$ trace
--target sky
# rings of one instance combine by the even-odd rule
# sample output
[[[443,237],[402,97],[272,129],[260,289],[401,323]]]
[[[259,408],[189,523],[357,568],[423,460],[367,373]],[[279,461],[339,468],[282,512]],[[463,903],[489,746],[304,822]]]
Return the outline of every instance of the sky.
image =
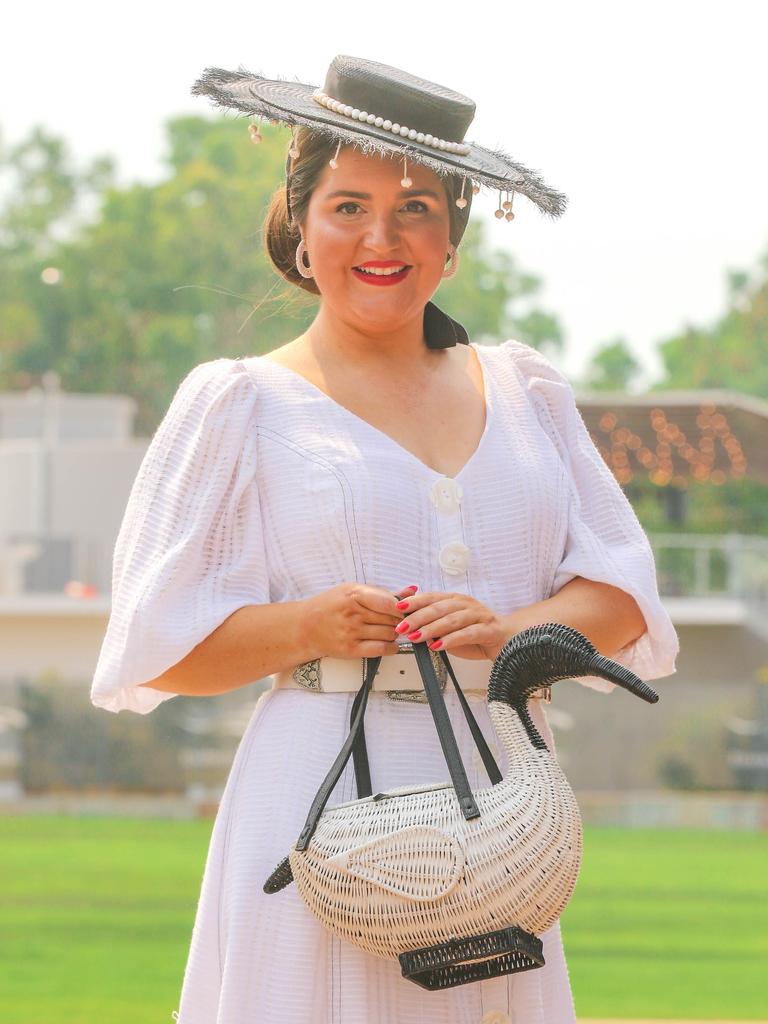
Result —
[[[758,260],[768,252],[768,161],[765,42],[768,37],[768,0],[606,2],[602,0],[444,5],[323,3],[261,4],[221,0],[215,5],[137,0],[127,7],[73,0],[64,5],[46,1],[13,6],[5,16],[0,65],[0,140],[6,146],[22,140],[36,124],[65,139],[76,162],[107,153],[116,161],[119,182],[156,182],[166,175],[164,121],[179,114],[226,117],[206,97],[192,97],[189,88],[205,67],[217,66],[320,85],[335,54],[348,54],[392,65],[469,95],[478,107],[466,139],[489,148],[500,147],[570,198],[565,215],[552,221],[522,196],[516,197],[514,222],[494,220],[499,193],[484,190],[473,202],[472,217],[487,221],[489,243],[511,253],[522,270],[543,280],[536,304],[559,317],[566,347],[556,361],[565,372],[578,376],[600,346],[622,336],[645,368],[643,384],[659,376],[658,343],[688,325],[707,326],[725,310],[727,271],[757,272]]]

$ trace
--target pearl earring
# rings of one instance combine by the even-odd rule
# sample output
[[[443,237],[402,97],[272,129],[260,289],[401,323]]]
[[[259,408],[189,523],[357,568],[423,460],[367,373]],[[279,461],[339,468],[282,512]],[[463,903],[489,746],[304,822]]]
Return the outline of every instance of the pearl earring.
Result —
[[[334,156],[330,159],[329,164],[333,170],[337,169],[338,165],[337,160],[341,145],[341,140],[339,140]]]
[[[462,186],[461,193],[460,197],[455,200],[455,205],[460,209],[464,209],[467,205],[467,201],[464,197],[464,192],[466,180],[466,175],[462,179]]]
[[[401,186],[404,188],[409,188],[413,184],[412,179],[408,177],[407,170],[407,157],[404,156],[404,175],[401,181]]]

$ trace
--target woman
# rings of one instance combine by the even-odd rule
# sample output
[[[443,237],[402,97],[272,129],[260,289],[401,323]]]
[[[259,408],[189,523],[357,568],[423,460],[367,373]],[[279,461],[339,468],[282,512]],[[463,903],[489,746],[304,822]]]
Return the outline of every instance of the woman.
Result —
[[[557,620],[584,632],[600,651],[649,679],[673,673],[678,639],[658,596],[651,549],[630,505],[589,438],[566,379],[536,350],[514,339],[497,346],[469,343],[463,328],[429,302],[442,277],[452,272],[469,207],[467,179],[515,184],[546,212],[559,211],[562,198],[518,164],[478,148],[422,151],[349,124],[350,115],[316,99],[316,125],[306,87],[217,71],[197,84],[220,102],[294,124],[286,188],[275,194],[265,225],[266,249],[283,277],[320,295],[318,314],[306,332],[266,355],[202,362],[183,380],[137,474],[115,549],[112,611],[91,691],[94,705],[145,713],[176,694],[211,696],[271,675],[275,685],[258,700],[233,762],[212,834],[177,1018],[180,1024],[505,1024],[573,1024],[575,1014],[558,923],[541,936],[546,966],[431,993],[402,978],[398,964],[371,956],[325,930],[291,886],[270,896],[262,885],[298,836],[315,793],[343,743],[364,658],[382,656],[382,685],[370,694],[365,731],[375,789],[446,780],[445,763],[429,709],[418,696],[409,641],[448,651],[502,771],[507,768],[483,699],[492,661],[507,640],[526,625]],[[466,98],[386,66],[336,57],[325,82],[326,97],[352,90],[408,124],[443,102],[445,136],[461,144],[464,132],[449,116],[475,110]],[[444,695],[472,788],[488,784],[454,691]],[[530,700],[530,714],[552,752],[555,746],[540,698]],[[355,798],[355,773],[349,763],[329,803]],[[609,693],[615,685],[595,676],[578,681]]]

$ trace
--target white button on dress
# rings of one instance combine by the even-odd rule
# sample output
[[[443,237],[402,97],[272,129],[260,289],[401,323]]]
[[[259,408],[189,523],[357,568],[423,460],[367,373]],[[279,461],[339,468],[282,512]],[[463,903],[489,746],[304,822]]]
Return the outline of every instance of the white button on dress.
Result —
[[[457,511],[462,498],[463,492],[461,484],[453,478],[444,476],[435,481],[429,491],[430,499],[435,507],[443,514],[451,514]]]
[[[460,575],[466,572],[471,559],[470,550],[466,545],[459,541],[451,541],[443,546],[440,550],[439,555],[439,563],[444,572],[450,575]]]
[[[439,514],[438,533],[441,540],[452,538],[444,543],[439,550],[438,563],[447,575],[458,576],[465,574],[470,561],[470,550],[464,543],[456,538],[456,534],[462,534],[462,523],[460,514],[460,506],[463,495],[462,485],[453,477],[443,476],[436,479],[429,489],[429,497]]]

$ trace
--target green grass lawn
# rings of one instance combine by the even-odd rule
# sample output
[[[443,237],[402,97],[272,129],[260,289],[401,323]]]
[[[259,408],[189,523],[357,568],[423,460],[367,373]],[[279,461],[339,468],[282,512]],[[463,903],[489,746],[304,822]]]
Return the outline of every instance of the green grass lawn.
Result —
[[[574,895],[560,921],[577,1010],[580,1017],[601,1017],[760,1020],[768,1019],[768,834],[690,830],[596,828],[585,828],[583,865]]]
[[[0,817],[0,1005],[4,1024],[172,1024],[171,1011],[176,1009],[212,822],[90,817]],[[572,984],[579,1017],[682,1018],[753,1020],[768,1018],[768,834],[590,828],[585,830],[583,867],[574,896],[561,921]]]

